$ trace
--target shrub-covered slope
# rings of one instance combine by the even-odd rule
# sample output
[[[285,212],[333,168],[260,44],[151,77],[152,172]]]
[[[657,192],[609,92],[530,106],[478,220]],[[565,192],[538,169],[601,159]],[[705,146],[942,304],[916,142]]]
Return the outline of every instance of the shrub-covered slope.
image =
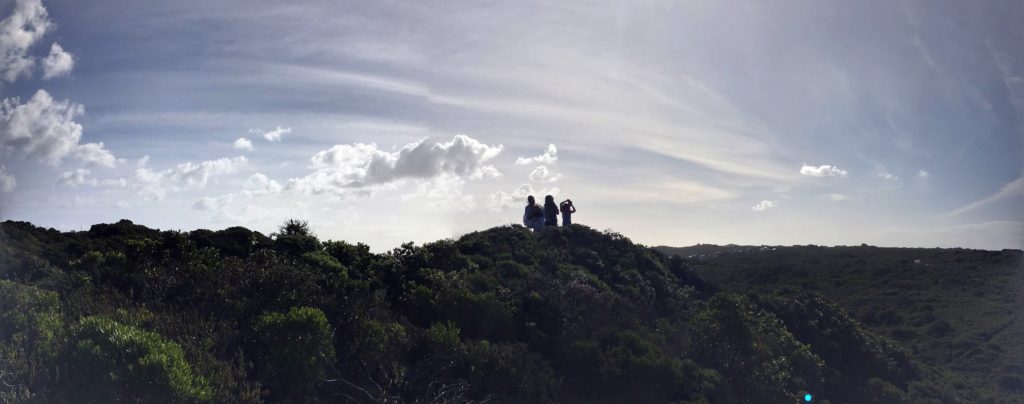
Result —
[[[713,246],[700,245],[680,248],[658,247],[659,251],[672,255],[681,255],[691,268],[727,290],[764,293],[786,286],[815,292],[849,310],[869,330],[892,338],[908,349],[914,359],[955,375],[955,387],[972,402],[1024,403],[1024,268],[1024,257],[1020,250],[989,251],[960,249],[795,246],[788,247]]]
[[[598,232],[580,225],[533,234],[520,226],[500,227],[419,246],[407,244],[383,254],[372,254],[365,245],[318,240],[300,223],[288,223],[272,238],[239,227],[220,231],[160,232],[124,221],[67,234],[12,221],[0,226],[0,401],[129,402],[704,402],[794,403],[811,393],[815,402],[847,403],[896,402],[961,402],[956,378],[919,362],[897,342],[868,330],[844,310],[819,295],[791,287],[751,295],[741,290],[727,291],[701,278],[683,258],[670,258],[617,234]]]

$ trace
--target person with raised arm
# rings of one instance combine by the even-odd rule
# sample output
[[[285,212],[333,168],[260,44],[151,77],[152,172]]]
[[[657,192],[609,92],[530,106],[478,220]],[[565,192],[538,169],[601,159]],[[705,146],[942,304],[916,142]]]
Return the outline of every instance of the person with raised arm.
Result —
[[[577,211],[571,199],[567,199],[560,203],[560,209],[562,217],[562,226],[567,227],[572,224],[571,219],[571,215]]]

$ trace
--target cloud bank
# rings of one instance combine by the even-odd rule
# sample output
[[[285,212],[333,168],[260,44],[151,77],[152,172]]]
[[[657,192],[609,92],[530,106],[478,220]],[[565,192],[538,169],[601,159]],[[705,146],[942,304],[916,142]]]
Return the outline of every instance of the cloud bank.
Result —
[[[337,145],[317,153],[310,160],[314,172],[304,177],[290,180],[287,188],[313,193],[331,192],[340,195],[355,189],[386,185],[408,179],[428,180],[444,175],[472,179],[501,176],[500,172],[489,162],[503,151],[503,145],[488,145],[465,135],[457,135],[451,141],[442,143],[429,143],[426,139],[407,145],[395,152],[387,152],[379,149],[377,145],[361,143]]]

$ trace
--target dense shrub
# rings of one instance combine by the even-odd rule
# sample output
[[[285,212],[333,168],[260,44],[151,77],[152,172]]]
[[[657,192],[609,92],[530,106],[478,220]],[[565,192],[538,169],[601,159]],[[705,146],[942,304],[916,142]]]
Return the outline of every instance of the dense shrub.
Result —
[[[288,399],[293,400],[305,398],[312,393],[314,388],[324,379],[327,368],[333,364],[335,357],[333,342],[334,331],[321,310],[309,307],[295,307],[284,313],[273,312],[262,315],[255,324],[255,331],[261,342],[262,379],[264,384],[271,388],[272,396],[280,400]]]
[[[894,400],[953,403],[972,385],[950,377],[946,370],[918,364],[906,349],[860,324],[830,299],[793,290],[772,294],[773,282],[811,286],[817,273],[794,262],[824,265],[823,248],[807,249],[788,261],[772,262],[765,253],[709,269],[690,259],[668,257],[617,234],[576,225],[535,234],[520,226],[498,227],[420,246],[409,242],[382,254],[371,253],[366,245],[334,241],[320,242],[305,222],[291,220],[270,238],[243,228],[185,233],[153,230],[127,222],[95,226],[91,231],[65,233],[9,221],[0,227],[0,401],[77,402],[614,402],[792,402],[812,391],[816,402],[849,403]],[[935,334],[954,361],[977,368],[1016,354],[1006,335],[1016,335],[1011,321],[964,335],[965,326],[943,317],[941,298],[911,310],[900,303],[852,305],[861,312],[871,312],[884,333],[905,329],[910,342]],[[1004,360],[992,382],[999,392],[978,399],[999,402],[1020,398],[1020,370]],[[733,294],[704,278],[744,264],[756,268],[756,282]],[[1015,302],[1012,288],[992,288],[1000,301]],[[872,256],[852,254],[845,258],[852,266],[870,262]],[[985,257],[999,266],[1017,262],[1000,254]],[[730,251],[727,247],[702,246],[707,255]],[[751,281],[753,277],[739,276],[731,282]]]
[[[88,317],[81,320],[72,330],[68,365],[72,396],[83,402],[137,402],[193,402],[208,400],[210,391],[205,378],[194,373],[180,346],[156,333],[142,330],[102,317]]]
[[[0,402],[18,401],[30,398],[37,394],[48,385],[57,380],[56,361],[58,354],[60,340],[63,336],[62,318],[59,309],[58,294],[4,280],[0,280]]]

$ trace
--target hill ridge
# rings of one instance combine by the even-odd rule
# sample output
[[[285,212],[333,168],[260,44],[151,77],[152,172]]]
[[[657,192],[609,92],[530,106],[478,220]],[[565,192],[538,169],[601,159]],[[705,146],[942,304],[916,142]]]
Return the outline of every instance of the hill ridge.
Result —
[[[283,227],[273,238],[239,227],[216,231],[158,231],[126,221],[93,226],[89,231],[63,233],[11,221],[0,223],[0,285],[15,299],[0,300],[0,317],[32,305],[37,318],[57,318],[58,322],[22,323],[0,335],[1,354],[13,358],[10,397],[34,396],[49,401],[83,396],[97,401],[167,396],[183,402],[320,400],[335,396],[351,401],[581,401],[790,402],[810,392],[821,402],[965,401],[966,393],[1001,399],[1014,392],[1011,378],[995,394],[932,362],[925,363],[895,341],[868,328],[859,319],[814,290],[795,284],[773,290],[742,289],[722,272],[707,271],[708,262],[669,256],[631,241],[621,234],[596,231],[581,225],[534,234],[519,226],[500,226],[417,246],[409,242],[382,254],[371,253],[366,245],[319,240],[305,229]],[[118,351],[117,345],[86,329],[103,324],[140,337],[139,343],[176,360],[151,370],[152,380],[121,373],[136,359],[104,364],[111,379],[86,379],[74,370],[99,364],[76,345]],[[34,365],[18,351],[51,358]],[[63,337],[24,345],[49,334]],[[160,374],[187,376],[161,380]],[[281,375],[306,375],[299,381]]]

